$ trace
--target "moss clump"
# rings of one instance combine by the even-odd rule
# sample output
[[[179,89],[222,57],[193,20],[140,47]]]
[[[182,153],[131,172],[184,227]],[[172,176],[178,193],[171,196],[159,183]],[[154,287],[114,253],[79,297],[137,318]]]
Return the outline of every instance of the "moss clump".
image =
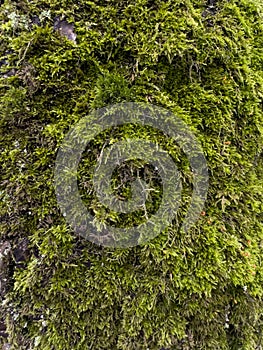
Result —
[[[139,0],[121,1],[68,1],[26,0],[15,2],[7,0],[0,7],[1,31],[0,131],[1,143],[1,242],[9,241],[14,250],[21,239],[29,239],[28,255],[23,265],[10,261],[12,274],[3,312],[6,317],[10,343],[14,349],[68,350],[87,349],[185,349],[236,349],[253,350],[262,346],[263,282],[262,252],[263,240],[262,210],[263,190],[262,162],[263,30],[261,0],[251,0],[207,2],[202,0],[162,1]],[[75,235],[66,224],[58,208],[53,185],[53,171],[57,151],[68,129],[93,109],[122,101],[147,102],[161,106],[180,116],[194,132],[202,145],[210,170],[210,187],[203,214],[193,228],[185,234],[179,232],[177,222],[146,245],[125,249],[113,249],[97,246]],[[133,134],[132,126],[125,126],[116,131],[103,134],[91,144],[92,157],[87,153],[80,167],[79,186],[85,190],[85,177],[94,157],[99,155],[101,146]],[[57,20],[73,24],[74,35],[68,36],[53,27]],[[177,162],[187,186],[191,181],[186,159],[182,156]],[[177,147],[158,133],[158,141],[177,156]],[[95,202],[91,208],[99,217],[103,216],[102,208]],[[149,131],[138,128],[135,133],[147,137]],[[177,216],[178,223],[183,220],[183,209]]]

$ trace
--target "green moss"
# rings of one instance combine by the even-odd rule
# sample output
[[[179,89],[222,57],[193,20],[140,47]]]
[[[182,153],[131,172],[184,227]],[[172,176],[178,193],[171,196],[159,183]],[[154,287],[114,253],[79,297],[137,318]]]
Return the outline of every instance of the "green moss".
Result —
[[[8,0],[0,8],[1,35],[0,54],[5,62],[0,69],[1,201],[1,240],[10,240],[13,248],[21,237],[30,238],[29,257],[23,269],[15,266],[4,312],[7,316],[10,341],[14,349],[68,350],[87,349],[183,349],[237,349],[252,350],[262,345],[263,309],[262,296],[263,275],[262,258],[263,236],[262,214],[263,210],[262,161],[263,132],[262,99],[263,95],[262,54],[263,34],[262,5],[260,0],[218,1],[212,10],[203,0],[161,1],[140,0],[118,1],[69,1],[25,0],[15,3]],[[203,215],[188,233],[179,232],[178,227],[184,220],[185,207],[179,211],[174,224],[146,245],[123,249],[113,249],[97,246],[77,236],[70,230],[58,208],[53,183],[53,172],[57,151],[69,128],[92,110],[123,101],[146,102],[161,106],[179,116],[187,123],[202,145],[209,167],[210,185]],[[170,152],[182,174],[185,204],[189,204],[191,181],[189,164],[177,145],[156,130],[126,125],[116,130],[103,132],[91,144],[80,165],[78,179],[82,194],[88,189],[89,171],[103,146],[135,135],[156,141]],[[92,191],[84,196],[87,204],[100,220],[107,220],[119,226],[141,222],[142,215],[123,217],[107,211],[93,196]],[[73,23],[77,37],[75,44],[53,28],[54,19],[58,16]],[[154,212],[160,198],[157,194],[148,204],[148,209]],[[127,185],[121,194],[128,197],[131,189]],[[158,179],[148,178],[149,182],[158,187]],[[134,172],[144,164],[134,162]],[[39,17],[39,26],[34,20],[34,15]]]

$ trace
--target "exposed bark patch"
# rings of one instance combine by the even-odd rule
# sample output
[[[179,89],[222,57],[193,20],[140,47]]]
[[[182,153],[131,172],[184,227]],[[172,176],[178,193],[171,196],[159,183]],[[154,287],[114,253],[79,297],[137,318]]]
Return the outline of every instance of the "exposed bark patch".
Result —
[[[60,33],[63,36],[67,37],[67,38],[75,43],[76,43],[76,35],[74,32],[74,26],[72,23],[68,23],[66,20],[62,20],[58,18],[55,18],[54,27],[54,29]]]

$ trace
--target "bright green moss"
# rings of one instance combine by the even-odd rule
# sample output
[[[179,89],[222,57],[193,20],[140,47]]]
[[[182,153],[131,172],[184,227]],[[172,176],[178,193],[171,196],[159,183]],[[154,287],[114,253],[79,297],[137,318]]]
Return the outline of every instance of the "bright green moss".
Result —
[[[260,0],[219,1],[211,11],[204,0],[158,1],[137,0],[125,1],[63,1],[27,0],[14,3],[8,0],[0,7],[1,55],[6,61],[1,67],[0,93],[1,181],[1,240],[10,240],[13,247],[24,237],[30,238],[29,256],[23,269],[16,265],[4,313],[8,318],[9,341],[15,349],[67,350],[88,349],[170,349],[253,350],[262,346],[263,280],[262,253],[263,246],[262,203],[263,197],[262,154],[263,38],[262,5]],[[57,205],[53,184],[53,170],[58,148],[70,127],[91,110],[123,101],[148,102],[166,108],[184,120],[202,144],[210,172],[210,186],[204,214],[190,231],[183,235],[177,228],[185,215],[183,207],[178,213],[175,224],[146,245],[127,249],[114,249],[100,247],[76,236],[66,225]],[[134,135],[156,140],[172,154],[181,173],[185,187],[192,183],[187,160],[175,144],[155,130],[122,126],[119,131],[103,133],[93,141],[90,153],[86,152],[79,169],[79,185],[84,194],[89,176],[88,171],[105,143]],[[123,222],[115,213],[109,213],[93,199],[92,194],[84,196],[87,203],[100,220],[107,219],[117,225],[138,223],[141,217],[125,217]],[[77,37],[75,43],[53,29],[54,20],[59,15],[73,23]],[[190,191],[185,188],[184,201],[189,203]],[[158,195],[148,207],[154,211]],[[129,186],[121,195],[129,196]],[[39,25],[35,24],[34,16],[39,16]]]

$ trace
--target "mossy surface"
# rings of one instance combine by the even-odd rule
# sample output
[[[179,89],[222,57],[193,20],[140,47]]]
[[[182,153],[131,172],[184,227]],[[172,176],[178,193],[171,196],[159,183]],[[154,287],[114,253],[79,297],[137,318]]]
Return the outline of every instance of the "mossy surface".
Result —
[[[90,349],[168,349],[254,350],[263,347],[263,267],[262,263],[263,235],[263,174],[262,170],[263,124],[262,100],[263,94],[263,8],[260,0],[233,0],[208,3],[202,0],[63,1],[23,0],[18,2],[4,1],[0,8],[1,58],[0,78],[1,205],[0,241],[9,241],[14,251],[23,241],[28,247],[22,262],[13,254],[10,264],[9,294],[2,298],[10,344],[15,349],[65,350]],[[204,210],[197,223],[185,234],[178,232],[178,224],[184,220],[184,207],[179,211],[175,223],[148,244],[125,249],[113,249],[97,246],[77,236],[67,225],[58,207],[53,184],[53,174],[57,151],[70,127],[94,109],[124,101],[151,103],[168,109],[186,122],[202,145],[209,169],[209,191]],[[88,171],[104,145],[135,135],[151,139],[150,130],[128,125],[117,130],[103,133],[93,141],[80,164],[78,181],[81,191],[87,191]],[[191,182],[189,163],[173,142],[157,132],[153,135],[174,157],[186,188]],[[76,39],[72,40],[61,30],[54,29],[54,23],[58,18],[72,24]],[[140,221],[141,217],[111,215],[108,219],[120,226]],[[90,196],[85,196],[86,203],[99,219],[105,218],[104,209]],[[155,197],[148,209],[154,211],[159,199]],[[123,190],[124,195],[130,195],[128,187]],[[185,202],[190,199],[185,189]]]

